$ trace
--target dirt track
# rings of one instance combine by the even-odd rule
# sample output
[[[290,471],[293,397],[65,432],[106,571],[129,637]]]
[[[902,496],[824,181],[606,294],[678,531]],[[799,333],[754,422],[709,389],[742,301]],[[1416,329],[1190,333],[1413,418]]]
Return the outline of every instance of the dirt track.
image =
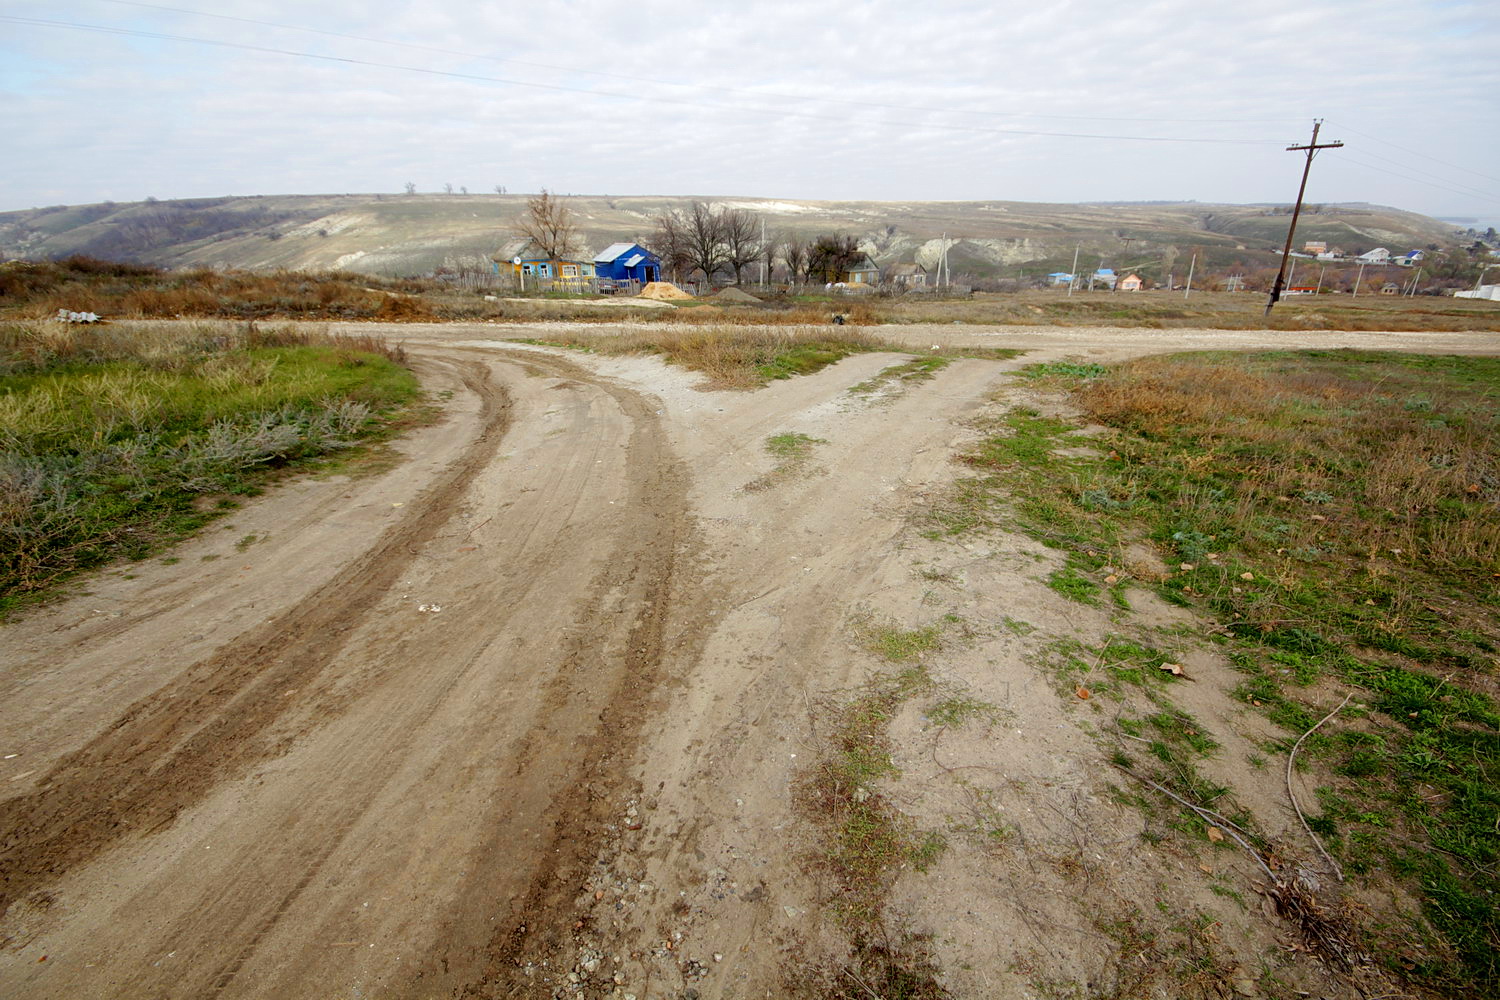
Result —
[[[872,404],[845,391],[900,358],[869,354],[750,395],[696,392],[694,377],[649,359],[592,359],[487,340],[515,328],[419,326],[400,329],[445,417],[401,442],[402,463],[376,478],[307,480],[274,491],[160,561],[97,577],[78,595],[6,626],[0,692],[1,755],[0,825],[0,994],[19,997],[386,996],[548,996],[560,961],[596,961],[595,984],[619,970],[624,989],[644,1000],[693,985],[704,996],[776,996],[778,970],[817,899],[797,860],[801,836],[787,800],[815,698],[862,676],[844,627],[851,613],[909,584],[912,555],[903,549],[911,509],[950,480],[962,426],[1016,366],[1052,356],[1109,357],[1206,346],[1368,346],[1497,354],[1496,337],[1448,334],[1282,334],[922,328],[884,330],[917,348],[955,342],[1031,348],[1018,362],[958,361],[932,381]],[[772,467],[763,440],[789,430],[819,438],[815,474],[770,490],[742,490]],[[672,951],[682,979],[650,982]]]

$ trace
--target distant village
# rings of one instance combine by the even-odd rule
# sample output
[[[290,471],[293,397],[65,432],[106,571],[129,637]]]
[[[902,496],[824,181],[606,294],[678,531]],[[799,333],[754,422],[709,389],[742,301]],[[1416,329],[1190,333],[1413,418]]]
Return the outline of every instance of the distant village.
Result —
[[[1017,266],[1015,278],[978,278],[953,272],[947,254],[964,241],[944,238],[935,259],[877,262],[874,245],[844,234],[767,237],[763,220],[743,211],[700,204],[660,216],[651,235],[618,240],[593,253],[581,248],[564,200],[544,194],[529,202],[528,213],[517,221],[516,235],[498,248],[474,277],[527,293],[634,295],[661,284],[694,296],[737,285],[813,287],[840,294],[967,294],[974,290],[1001,291],[1050,286],[1068,291],[1133,293],[1151,289],[1195,291],[1263,291],[1278,265],[1265,263],[1213,273],[1195,261],[1116,269],[1097,256],[1097,266],[1084,270],[1027,271]],[[1290,253],[1283,294],[1294,296],[1338,293],[1395,295],[1440,294],[1500,300],[1500,286],[1482,283],[1488,265],[1481,262],[1479,282],[1469,289],[1450,282],[1421,284],[1425,266],[1434,255],[1442,265],[1451,255],[1500,260],[1500,253],[1479,239],[1465,252],[1430,247],[1395,250],[1383,246],[1355,253],[1319,240],[1309,240]]]

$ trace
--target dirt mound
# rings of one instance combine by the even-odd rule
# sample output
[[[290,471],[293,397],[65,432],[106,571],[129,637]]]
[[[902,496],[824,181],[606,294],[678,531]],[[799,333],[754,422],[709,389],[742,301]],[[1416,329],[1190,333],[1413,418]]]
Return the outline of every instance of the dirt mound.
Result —
[[[761,304],[761,300],[754,296],[734,286],[728,286],[708,297],[720,302],[727,303]]]
[[[691,295],[669,282],[656,281],[647,284],[640,293],[641,298],[661,300],[669,300],[692,299]]]

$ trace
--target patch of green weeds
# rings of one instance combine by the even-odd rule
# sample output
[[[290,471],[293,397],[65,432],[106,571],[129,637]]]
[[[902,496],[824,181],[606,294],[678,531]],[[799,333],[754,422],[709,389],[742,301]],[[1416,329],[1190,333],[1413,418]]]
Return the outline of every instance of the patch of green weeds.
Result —
[[[1107,374],[1110,370],[1108,366],[1095,363],[1064,361],[1035,363],[1024,367],[1016,374],[1029,379],[1041,379],[1056,378],[1072,380],[1085,380],[1098,378]]]
[[[1061,569],[1055,571],[1048,576],[1047,585],[1056,592],[1072,600],[1096,607],[1099,603],[1098,595],[1101,589],[1099,585],[1078,572],[1078,567],[1070,563]]]
[[[890,388],[933,379],[936,374],[951,363],[951,358],[939,355],[915,357],[904,363],[888,367],[869,379],[851,386],[847,392],[857,395],[867,395]]]
[[[765,448],[773,456],[785,462],[793,462],[804,461],[810,456],[815,445],[827,442],[823,439],[815,438],[799,432],[786,432],[766,438]]]
[[[896,809],[879,787],[880,781],[900,774],[891,756],[888,724],[903,702],[932,688],[932,678],[918,665],[876,678],[860,696],[831,710],[824,722],[823,746],[817,760],[799,779],[795,794],[801,809],[824,833],[817,864],[828,875],[835,894],[835,910],[844,924],[857,933],[878,927],[890,886],[901,869],[927,867],[943,851],[942,837],[917,832],[913,823]]]
[[[810,459],[816,445],[827,443],[825,439],[815,438],[800,432],[785,432],[766,438],[765,449],[778,462],[773,469],[747,484],[744,489],[750,492],[760,491],[805,474],[808,470]]]
[[[237,551],[241,552],[245,551],[259,540],[259,536],[252,533],[242,537],[234,544]]]
[[[931,725],[948,728],[960,728],[975,718],[992,717],[998,710],[998,706],[963,694],[953,694],[940,700],[925,712],[926,718]]]
[[[941,649],[943,644],[943,628],[941,624],[936,623],[913,629],[905,629],[895,625],[873,626],[863,630],[866,647],[889,661],[898,663],[920,658],[925,654]]]
[[[1288,733],[1264,752],[1280,755],[1327,712],[1329,686],[1354,687],[1357,701],[1306,742],[1298,761],[1326,773],[1333,797],[1319,822],[1347,863],[1378,857],[1423,900],[1423,915],[1447,944],[1422,953],[1398,947],[1416,984],[1456,995],[1500,994],[1500,825],[1500,712],[1492,696],[1500,618],[1500,359],[1327,350],[1173,356],[1134,361],[1089,378],[1054,373],[1089,418],[1111,430],[1087,441],[1108,455],[1058,454],[1078,439],[1068,423],[1013,410],[965,460],[977,472],[934,512],[935,537],[1010,523],[1071,557],[1063,588],[1086,592],[1087,552],[1116,552],[1119,539],[1151,539],[1173,570],[1158,588],[1163,599],[1200,610],[1224,623],[1226,653],[1245,676],[1235,694]],[[1202,751],[1185,734],[1148,726],[1149,753],[1130,748],[1168,787],[1198,789],[1192,799],[1205,804],[1216,794],[1180,766]],[[1069,683],[1109,691],[1093,655],[1052,651]],[[1350,731],[1370,735],[1376,743],[1346,742]]]

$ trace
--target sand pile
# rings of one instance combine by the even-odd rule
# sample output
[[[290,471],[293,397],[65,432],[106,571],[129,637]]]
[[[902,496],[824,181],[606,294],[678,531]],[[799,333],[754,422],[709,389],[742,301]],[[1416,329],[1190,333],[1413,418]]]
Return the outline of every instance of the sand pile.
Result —
[[[761,300],[735,286],[727,286],[710,297],[716,301],[731,304],[739,303],[748,304],[761,304]]]
[[[679,300],[692,299],[691,295],[669,282],[656,281],[647,284],[640,293],[641,298],[661,300]]]

